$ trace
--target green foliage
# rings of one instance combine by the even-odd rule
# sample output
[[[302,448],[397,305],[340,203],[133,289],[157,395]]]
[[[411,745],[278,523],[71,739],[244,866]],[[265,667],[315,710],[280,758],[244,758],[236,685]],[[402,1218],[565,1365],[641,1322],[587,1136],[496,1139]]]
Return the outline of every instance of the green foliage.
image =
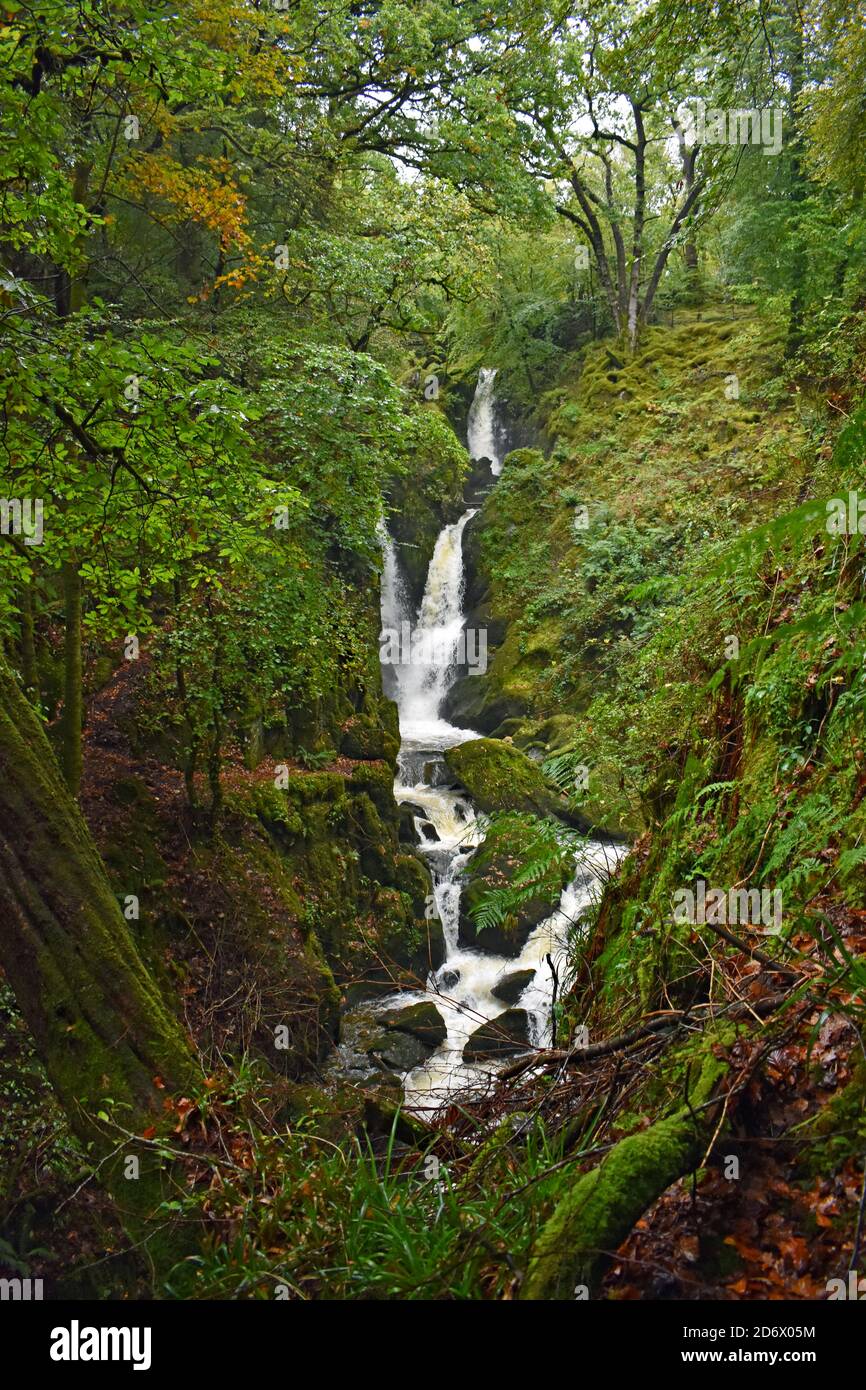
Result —
[[[339,1113],[325,1092],[305,1091],[301,1100],[305,1114],[286,1129],[263,1122],[257,1089],[261,1081],[255,1070],[241,1063],[224,1103],[237,1128],[236,1151],[246,1153],[246,1164],[218,1164],[219,1180],[209,1188],[192,1189],[166,1209],[195,1220],[205,1215],[207,1231],[203,1256],[185,1261],[169,1278],[168,1293],[177,1298],[275,1298],[281,1284],[291,1298],[474,1299],[498,1295],[512,1278],[513,1260],[527,1252],[535,1227],[538,1196],[550,1188],[547,1173],[560,1155],[538,1119],[526,1125],[516,1140],[509,1123],[467,1157],[438,1152],[437,1133],[415,1126],[414,1143],[407,1148],[406,1120],[392,1103],[373,1100],[370,1108],[389,1122],[384,1134],[372,1140],[362,1126],[358,1137],[347,1137]]]
[[[561,890],[563,878],[573,875],[575,865],[580,863],[585,840],[579,833],[550,818],[538,818],[511,812],[488,817],[484,819],[485,842],[473,857],[472,866],[474,875],[497,863],[501,856],[503,843],[520,841],[520,858],[503,886],[487,888],[469,908],[478,931],[512,922],[522,909],[542,898],[555,902]]]

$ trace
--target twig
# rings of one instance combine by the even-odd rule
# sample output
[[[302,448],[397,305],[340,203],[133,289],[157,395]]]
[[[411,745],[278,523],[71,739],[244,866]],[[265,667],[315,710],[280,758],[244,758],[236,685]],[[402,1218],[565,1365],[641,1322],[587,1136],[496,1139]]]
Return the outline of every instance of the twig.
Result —
[[[716,934],[738,949],[762,963],[767,968],[794,981],[799,981],[804,978],[802,974],[781,963],[776,961],[758,948],[750,946],[740,938],[720,925],[713,923],[704,923]]]

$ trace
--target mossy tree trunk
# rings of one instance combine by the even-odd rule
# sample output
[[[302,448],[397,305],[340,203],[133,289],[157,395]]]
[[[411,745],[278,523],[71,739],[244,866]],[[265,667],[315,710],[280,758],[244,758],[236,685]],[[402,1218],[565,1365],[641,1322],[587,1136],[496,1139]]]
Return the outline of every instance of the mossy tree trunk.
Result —
[[[0,660],[0,893],[4,905],[0,920],[0,960],[53,1087],[77,1135],[91,1148],[100,1175],[119,1203],[122,1218],[137,1231],[159,1201],[167,1175],[149,1149],[139,1150],[140,1178],[131,1182],[123,1171],[124,1157],[137,1146],[123,1134],[139,1135],[163,1116],[165,1097],[195,1089],[201,1076],[186,1040],[142,962],[79,809],[63,783],[38,716],[20,690],[8,665]]]
[[[23,685],[28,698],[34,703],[38,705],[40,698],[38,670],[36,655],[34,607],[34,584],[31,578],[22,586],[20,607],[21,615],[21,656]]]
[[[805,155],[799,104],[805,81],[805,48],[802,17],[799,7],[789,0],[784,8],[787,24],[785,33],[788,80],[788,109],[786,116],[788,127],[793,133],[789,139],[790,179],[789,200],[792,206],[790,279],[792,284],[787,337],[785,351],[787,357],[795,356],[803,344],[805,325],[806,284],[809,271],[809,259],[805,232],[799,224],[810,189],[804,167]]]
[[[64,563],[62,575],[64,608],[64,699],[62,723],[62,765],[65,778],[71,794],[78,796],[82,771],[83,684],[82,662],[81,581],[76,561],[69,560]]]
[[[62,580],[64,611],[64,699],[62,723],[62,767],[67,784],[74,797],[79,793],[82,769],[82,736],[83,714],[82,682],[81,583],[77,560],[73,555],[62,566]],[[76,238],[79,263],[74,274],[58,269],[56,283],[56,307],[59,317],[65,318],[80,311],[86,302],[85,287],[87,264],[85,255],[86,233],[82,230]],[[72,190],[74,201],[84,209],[87,203],[91,164],[79,159],[73,171]]]
[[[524,1300],[572,1300],[582,1295],[578,1290],[594,1293],[609,1262],[644,1211],[674,1182],[700,1164],[712,1133],[712,1117],[717,1107],[702,1109],[725,1070],[725,1064],[709,1054],[687,1106],[646,1130],[619,1141],[601,1163],[572,1183],[544,1226],[533,1247],[519,1296]]]

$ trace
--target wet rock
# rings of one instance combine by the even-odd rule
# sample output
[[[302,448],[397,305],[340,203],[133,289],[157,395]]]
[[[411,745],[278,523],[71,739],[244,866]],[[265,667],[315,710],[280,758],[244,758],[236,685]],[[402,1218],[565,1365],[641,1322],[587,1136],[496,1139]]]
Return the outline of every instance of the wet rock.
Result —
[[[414,846],[417,842],[417,835],[414,818],[418,811],[411,803],[404,803],[399,806],[398,815],[399,819],[398,830],[398,837],[401,844]]]
[[[454,779],[441,756],[433,760],[425,762],[422,771],[422,780],[431,787],[436,788],[452,786]]]
[[[472,1063],[485,1059],[497,1059],[524,1051],[528,1046],[528,1015],[525,1009],[511,1008],[494,1019],[487,1022],[474,1031],[464,1046],[463,1061]]]
[[[395,1077],[398,1094],[393,1095],[393,1088],[386,1084],[386,1077],[376,1088],[365,1088],[363,1117],[361,1129],[370,1138],[390,1139],[392,1132],[398,1143],[416,1147],[425,1141],[429,1142],[430,1130],[420,1119],[406,1112],[401,1106],[402,1094],[402,1082]]]
[[[527,906],[532,910],[523,909],[518,921],[504,925],[491,925],[479,931],[472,917],[461,909],[459,918],[458,943],[461,948],[479,951],[485,954],[514,958],[520,955],[535,926],[553,911],[549,905],[540,900]]]
[[[444,931],[441,921],[437,915],[426,917],[421,929],[423,937],[421,945],[414,951],[411,963],[415,976],[424,979],[429,973],[438,970],[444,962],[447,954],[447,948]]]
[[[515,1005],[518,1001],[523,992],[534,977],[536,972],[532,969],[526,969],[509,972],[501,976],[491,991],[496,998],[509,1005]]]
[[[453,969],[442,971],[438,978],[437,982],[439,989],[452,989],[459,983],[460,975],[460,971]]]
[[[433,1001],[422,1001],[401,1009],[389,1011],[381,1015],[381,1021],[386,1029],[406,1033],[419,1040],[432,1050],[443,1043],[447,1035],[446,1025]]]
[[[459,944],[470,949],[511,958],[519,956],[533,929],[554,912],[559,903],[562,891],[569,878],[569,867],[565,862],[551,869],[538,884],[532,898],[524,900],[503,920],[478,930],[475,914],[489,893],[511,881],[515,864],[527,861],[534,851],[533,829],[521,823],[501,822],[490,827],[484,845],[476,850],[465,865],[459,917]]]
[[[402,1074],[421,1066],[428,1058],[430,1050],[419,1038],[394,1030],[377,1035],[365,1045],[365,1050],[383,1070],[393,1071]]]
[[[485,677],[467,674],[455,681],[446,694],[440,712],[442,717],[460,726],[477,728],[491,735],[504,721],[518,718],[526,713],[526,702],[512,695],[496,693]],[[489,630],[490,624],[483,625],[479,620],[478,626]]]
[[[475,739],[445,751],[445,761],[456,779],[467,788],[479,810],[486,812],[519,811],[540,816],[556,816],[573,824],[582,823],[570,809],[565,798],[544,776],[537,765],[515,746],[501,739]]]
[[[392,761],[396,758],[399,746],[398,741],[371,716],[363,715],[355,715],[344,730],[340,742],[340,750],[345,756],[355,759]]]
[[[471,459],[470,471],[464,486],[463,498],[465,506],[477,508],[481,507],[486,496],[495,482],[495,477],[492,472],[491,460],[484,456]]]
[[[344,1004],[346,1008],[352,1010],[363,1004],[381,997],[392,991],[391,983],[369,979],[363,979],[346,985],[344,992]]]

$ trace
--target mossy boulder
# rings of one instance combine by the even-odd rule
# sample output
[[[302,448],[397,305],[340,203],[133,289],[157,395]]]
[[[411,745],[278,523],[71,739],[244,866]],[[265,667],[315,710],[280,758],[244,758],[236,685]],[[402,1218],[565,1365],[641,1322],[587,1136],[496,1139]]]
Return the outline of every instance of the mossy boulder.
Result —
[[[377,1035],[366,1044],[365,1050],[378,1064],[401,1074],[405,1073],[423,1065],[430,1055],[430,1049],[418,1038],[408,1033],[390,1030]]]
[[[284,866],[295,888],[295,916],[303,938],[315,937],[340,983],[359,978],[423,983],[429,970],[438,968],[444,958],[445,945],[440,922],[426,920],[425,909],[431,882],[425,865],[398,840],[399,812],[393,793],[393,769],[388,761],[357,762],[349,776],[339,772],[290,772],[285,787],[275,787],[271,781],[247,783],[232,788],[226,795],[226,817],[263,828],[283,857]]]
[[[427,1046],[433,1048],[440,1046],[445,1040],[447,1033],[445,1022],[433,1001],[421,1001],[412,1005],[388,1011],[380,1017],[386,1029],[408,1033],[417,1038]]]
[[[486,631],[488,646],[488,663],[486,671],[461,675],[448,690],[442,706],[442,715],[460,726],[479,729],[491,735],[508,719],[524,717],[533,704],[538,667],[534,660],[522,661],[517,635],[509,631],[496,651],[490,651],[501,625],[493,626],[489,608],[484,606],[467,616],[467,626]]]
[[[363,1138],[389,1137],[393,1133],[399,1142],[410,1144],[429,1142],[429,1131],[420,1119],[405,1112],[402,1107],[402,1088],[398,1075],[383,1073],[378,1079],[371,1078],[359,1086],[323,1087],[308,1083],[283,1082],[282,1106],[276,1119],[288,1124],[303,1122],[307,1131],[333,1144],[342,1144],[353,1134]]]
[[[579,823],[561,793],[546,779],[536,763],[512,744],[496,739],[476,739],[445,751],[445,760],[454,777],[468,790],[478,810],[488,813],[516,811],[542,816],[560,817],[572,824]]]
[[[483,1060],[500,1058],[524,1051],[529,1045],[527,1011],[517,1008],[510,1008],[496,1018],[483,1024],[471,1034],[463,1049],[463,1061],[473,1063]]]
[[[393,762],[399,750],[399,740],[375,719],[367,715],[355,715],[346,725],[340,741],[340,751],[347,757],[364,760],[387,760]]]
[[[473,913],[492,890],[501,889],[511,883],[513,875],[533,851],[531,823],[517,817],[507,817],[492,823],[488,829],[483,845],[475,851],[465,866],[463,891],[461,896],[458,939],[461,946],[507,957],[518,956],[535,927],[556,909],[563,889],[569,877],[569,870],[563,865],[551,864],[541,881],[537,883],[530,898],[526,898],[501,922],[478,928]]]
[[[353,769],[350,780],[350,788],[360,790],[364,790],[382,815],[390,820],[394,820],[397,814],[393,791],[394,775],[391,766],[383,762],[372,762],[368,764],[363,763]]]

